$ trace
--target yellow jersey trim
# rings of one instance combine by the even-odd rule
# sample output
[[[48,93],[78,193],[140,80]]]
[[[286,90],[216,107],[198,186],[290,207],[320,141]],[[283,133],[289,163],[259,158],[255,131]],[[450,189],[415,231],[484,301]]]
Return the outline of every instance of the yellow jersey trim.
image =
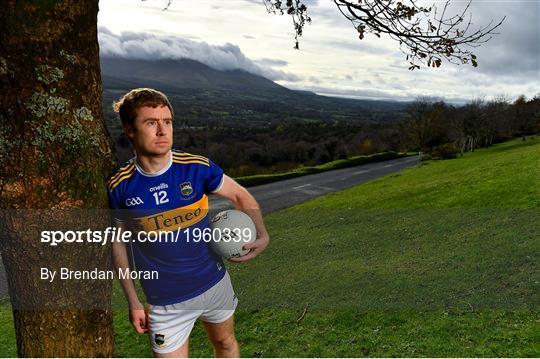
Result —
[[[204,161],[208,161],[208,158],[200,155],[197,155],[185,152],[177,152],[173,151],[173,156],[175,156],[179,158],[184,158],[188,157],[193,158],[197,158]]]
[[[134,164],[130,164],[132,165],[130,166],[124,170],[125,171],[120,172],[109,181],[109,191],[113,191],[115,187],[117,187],[120,183],[126,179],[128,179],[135,172],[135,168]]]

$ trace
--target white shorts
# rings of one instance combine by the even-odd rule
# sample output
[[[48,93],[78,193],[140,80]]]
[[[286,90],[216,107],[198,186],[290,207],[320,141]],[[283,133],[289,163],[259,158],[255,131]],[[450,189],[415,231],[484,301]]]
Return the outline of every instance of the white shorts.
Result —
[[[179,303],[162,306],[148,304],[147,309],[149,316],[149,332],[152,350],[157,353],[169,353],[177,349],[185,343],[189,336],[197,319],[212,323],[220,323],[225,321],[233,315],[238,301],[233,289],[229,274],[226,272],[224,277],[212,287],[205,292],[193,298]]]

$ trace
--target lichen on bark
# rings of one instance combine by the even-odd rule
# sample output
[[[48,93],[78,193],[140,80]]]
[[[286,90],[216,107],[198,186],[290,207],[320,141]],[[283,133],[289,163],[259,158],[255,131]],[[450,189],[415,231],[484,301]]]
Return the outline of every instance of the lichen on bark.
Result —
[[[48,85],[59,81],[64,78],[64,72],[60,68],[54,67],[44,64],[36,67],[35,70],[37,77],[38,81],[42,82]]]
[[[29,100],[26,102],[26,106],[31,112],[35,117],[40,118],[48,115],[55,114],[64,114],[67,112],[69,104],[69,100],[65,98],[58,96],[54,96],[49,93],[45,91],[39,91],[33,93]]]
[[[74,116],[77,120],[78,119],[86,121],[93,121],[94,119],[92,113],[87,107],[83,106],[79,108],[74,110],[73,111]]]
[[[3,76],[7,74],[8,72],[7,62],[5,58],[1,57],[0,58],[0,76]]]
[[[77,61],[77,57],[74,55],[70,54],[66,51],[64,50],[60,50],[59,55],[66,60],[71,64],[75,64]]]

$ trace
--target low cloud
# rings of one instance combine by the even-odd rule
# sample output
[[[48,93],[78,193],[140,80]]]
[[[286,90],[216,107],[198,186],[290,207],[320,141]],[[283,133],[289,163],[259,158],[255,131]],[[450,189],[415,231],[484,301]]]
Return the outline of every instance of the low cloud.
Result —
[[[256,63],[263,66],[278,67],[282,67],[287,65],[289,63],[286,61],[277,59],[273,59],[263,58],[264,59],[256,60],[255,61]]]
[[[414,91],[387,89],[389,90],[369,89],[348,89],[332,88],[320,86],[307,86],[299,89],[306,90],[314,92],[320,95],[335,97],[340,97],[356,99],[384,100],[391,101],[413,101],[420,96],[426,96],[426,94]],[[462,104],[470,101],[470,98],[466,98],[462,96],[436,95],[447,102],[455,104]],[[430,96],[435,97],[434,93],[429,95]]]
[[[491,41],[472,51],[478,56],[478,68],[467,68],[472,72],[480,72],[491,76],[520,78],[523,82],[533,78],[539,79],[540,59],[540,3],[536,1],[515,1],[511,2],[496,2],[492,2],[475,4],[472,10],[478,20],[478,24],[486,24],[492,20],[496,22],[506,15],[505,21],[497,31],[498,35],[494,35]]]
[[[387,100],[394,100],[409,101],[413,99],[413,97],[407,96],[397,96],[393,93],[385,91],[373,89],[348,89],[332,88],[321,86],[306,86],[298,90],[306,90],[314,92],[320,95],[335,97],[341,97],[357,99]]]
[[[288,63],[279,60],[263,61],[256,62],[246,57],[238,46],[230,43],[222,45],[211,45],[202,41],[196,41],[170,36],[159,36],[147,33],[125,32],[118,34],[113,33],[105,27],[99,27],[100,56],[105,57],[150,60],[173,59],[191,59],[202,63],[217,70],[241,70],[276,81],[296,82],[302,80],[299,76],[275,69],[271,66],[283,67]]]

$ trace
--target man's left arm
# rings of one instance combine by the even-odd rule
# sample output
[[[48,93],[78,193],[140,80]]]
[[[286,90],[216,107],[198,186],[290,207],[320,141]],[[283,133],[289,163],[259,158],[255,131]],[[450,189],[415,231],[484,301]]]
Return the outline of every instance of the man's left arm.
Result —
[[[237,262],[244,262],[250,260],[258,255],[268,246],[269,240],[269,236],[265,227],[259,205],[253,196],[243,187],[231,178],[224,174],[223,177],[223,182],[220,188],[216,191],[214,193],[230,200],[236,209],[240,210],[248,214],[255,224],[257,233],[257,239],[253,242],[244,245],[244,248],[250,250],[250,252],[244,256],[240,257],[231,258],[230,261]]]

